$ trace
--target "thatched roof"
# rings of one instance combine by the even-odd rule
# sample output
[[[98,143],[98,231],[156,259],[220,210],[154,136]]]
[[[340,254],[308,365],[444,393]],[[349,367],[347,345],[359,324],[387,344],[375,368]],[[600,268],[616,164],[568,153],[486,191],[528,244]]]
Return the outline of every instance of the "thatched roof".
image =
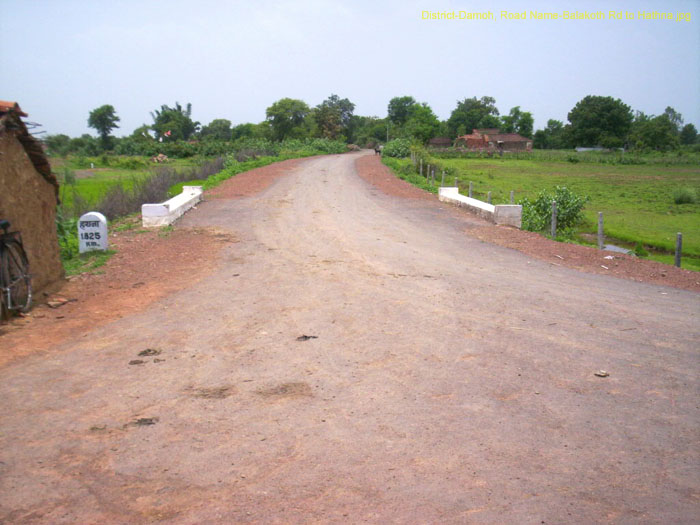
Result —
[[[59,185],[55,176],[51,171],[51,167],[45,154],[41,143],[29,133],[24,123],[21,119],[22,116],[28,116],[20,108],[18,103],[14,102],[0,101],[0,134],[7,133],[12,133],[21,144],[35,168],[48,182],[54,186],[57,198]]]

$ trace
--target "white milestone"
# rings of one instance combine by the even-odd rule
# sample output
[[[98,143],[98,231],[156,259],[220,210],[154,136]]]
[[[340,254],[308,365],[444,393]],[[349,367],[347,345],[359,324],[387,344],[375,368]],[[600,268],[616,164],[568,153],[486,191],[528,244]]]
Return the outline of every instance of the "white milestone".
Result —
[[[109,245],[108,240],[108,235],[107,220],[104,215],[98,212],[88,212],[80,217],[78,224],[79,252],[82,253],[95,250],[107,250]]]

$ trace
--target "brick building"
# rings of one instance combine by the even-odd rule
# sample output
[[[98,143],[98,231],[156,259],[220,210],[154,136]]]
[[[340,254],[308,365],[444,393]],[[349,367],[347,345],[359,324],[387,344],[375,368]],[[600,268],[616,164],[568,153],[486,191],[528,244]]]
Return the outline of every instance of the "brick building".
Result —
[[[467,149],[471,151],[498,152],[530,152],[532,149],[532,140],[515,133],[502,133],[497,129],[490,128],[488,129],[474,129],[472,134],[460,136],[455,140],[455,146]]]

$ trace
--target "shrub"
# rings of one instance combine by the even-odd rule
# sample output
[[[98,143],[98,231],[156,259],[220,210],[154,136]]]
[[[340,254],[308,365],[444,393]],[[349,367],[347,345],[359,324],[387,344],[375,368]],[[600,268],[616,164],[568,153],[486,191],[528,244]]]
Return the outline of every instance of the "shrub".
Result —
[[[59,207],[57,211],[56,222],[61,259],[63,260],[72,258],[79,253],[79,244],[77,228],[77,224],[78,220],[74,218],[67,218],[63,216],[63,210]]]
[[[636,256],[641,257],[645,257],[649,256],[649,252],[644,248],[643,244],[639,241],[637,241],[633,250]]]
[[[679,188],[673,191],[673,197],[675,204],[693,204],[697,202],[697,195],[694,189],[690,188]]]
[[[383,148],[382,155],[390,157],[399,158],[405,158],[410,156],[411,152],[411,141],[408,139],[395,139],[388,142]]]
[[[557,201],[557,230],[563,232],[569,231],[583,220],[582,210],[590,198],[578,196],[567,188],[556,186],[554,194],[542,190],[533,201],[527,198],[522,199],[519,203],[523,206],[522,215],[522,228],[531,231],[544,231],[551,228],[551,220],[552,202]]]
[[[220,158],[213,161],[205,163],[198,167],[186,170],[177,170],[169,166],[162,166],[156,169],[154,174],[147,177],[135,179],[130,188],[120,183],[110,187],[96,207],[110,220],[139,211],[142,203],[157,203],[167,199],[169,190],[175,184],[188,181],[208,179],[208,177],[221,171],[224,165],[224,160]]]

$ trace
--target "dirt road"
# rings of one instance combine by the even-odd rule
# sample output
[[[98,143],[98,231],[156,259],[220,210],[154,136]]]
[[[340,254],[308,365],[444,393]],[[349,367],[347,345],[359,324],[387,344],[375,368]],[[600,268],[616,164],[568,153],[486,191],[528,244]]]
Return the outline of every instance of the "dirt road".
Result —
[[[389,197],[354,174],[354,155],[322,157],[302,163],[256,197],[212,198],[185,217],[178,228],[211,227],[228,232],[240,241],[224,247],[217,270],[195,284],[155,302],[148,310],[118,320],[0,368],[0,522],[9,523],[574,523],[688,523],[700,513],[698,381],[699,297],[697,293],[584,273],[551,265],[473,238],[464,232],[483,223],[430,201]],[[609,377],[593,375],[603,368]]]

